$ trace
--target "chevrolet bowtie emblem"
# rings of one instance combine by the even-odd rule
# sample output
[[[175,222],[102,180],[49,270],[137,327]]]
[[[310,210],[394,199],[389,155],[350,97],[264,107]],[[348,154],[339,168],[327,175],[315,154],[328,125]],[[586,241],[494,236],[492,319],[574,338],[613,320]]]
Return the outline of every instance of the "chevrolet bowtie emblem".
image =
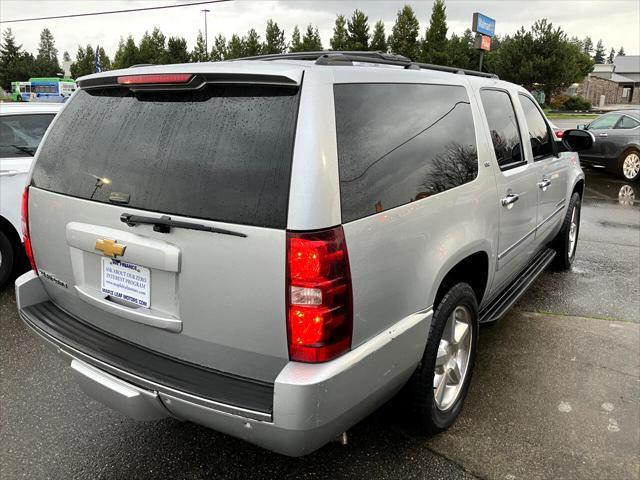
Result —
[[[109,257],[114,258],[118,256],[122,256],[124,254],[126,247],[125,245],[117,244],[115,240],[107,239],[98,239],[95,245],[95,249],[101,251],[103,255]]]

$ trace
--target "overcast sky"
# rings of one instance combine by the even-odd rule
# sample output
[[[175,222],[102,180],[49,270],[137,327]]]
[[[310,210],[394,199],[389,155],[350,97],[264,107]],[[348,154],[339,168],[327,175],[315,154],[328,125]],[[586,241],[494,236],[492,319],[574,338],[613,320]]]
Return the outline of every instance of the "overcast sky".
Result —
[[[53,33],[60,57],[66,49],[74,58],[79,44],[101,45],[112,59],[120,37],[132,34],[137,42],[146,30],[158,26],[166,36],[181,36],[187,39],[190,50],[193,46],[199,29],[204,30],[203,8],[209,8],[209,39],[220,33],[228,38],[233,33],[245,33],[253,26],[263,38],[266,20],[271,17],[284,29],[289,40],[294,25],[298,24],[302,29],[308,22],[318,26],[324,46],[328,48],[336,13],[341,13],[349,16],[356,7],[368,14],[370,25],[382,18],[389,35],[398,10],[407,2],[413,7],[421,24],[421,36],[428,23],[433,1],[408,0],[404,1],[311,1],[299,0],[277,1],[260,1],[236,0],[231,2],[134,13],[127,13],[90,17],[0,24],[1,28],[11,27],[18,42],[35,55],[41,30],[47,26]],[[561,26],[569,36],[591,37],[595,43],[601,38],[608,52],[612,46],[616,51],[623,45],[627,54],[640,54],[640,0],[592,0],[522,1],[514,0],[488,1],[446,0],[449,35],[453,32],[461,33],[470,26],[473,11],[479,11],[497,20],[496,34],[510,34],[523,25],[527,27],[536,19],[546,17],[555,25]],[[167,1],[159,0],[120,1],[54,0],[0,0],[0,20],[144,7],[190,2],[186,0]]]

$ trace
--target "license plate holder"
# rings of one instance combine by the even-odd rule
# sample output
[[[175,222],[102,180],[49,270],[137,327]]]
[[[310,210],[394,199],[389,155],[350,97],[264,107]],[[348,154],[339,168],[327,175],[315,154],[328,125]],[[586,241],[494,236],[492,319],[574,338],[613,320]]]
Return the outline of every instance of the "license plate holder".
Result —
[[[106,295],[131,303],[134,305],[145,308],[150,308],[150,279],[151,281],[150,269],[134,264],[110,258],[102,257],[101,262],[101,292]]]

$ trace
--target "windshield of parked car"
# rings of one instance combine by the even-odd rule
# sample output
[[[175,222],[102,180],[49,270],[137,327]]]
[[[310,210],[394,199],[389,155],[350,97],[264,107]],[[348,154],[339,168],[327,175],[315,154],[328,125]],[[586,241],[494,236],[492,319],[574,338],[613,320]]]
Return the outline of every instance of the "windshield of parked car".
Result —
[[[53,118],[54,114],[22,114],[18,115],[5,115],[0,117],[0,158],[6,158],[30,156],[34,155],[42,138]]]

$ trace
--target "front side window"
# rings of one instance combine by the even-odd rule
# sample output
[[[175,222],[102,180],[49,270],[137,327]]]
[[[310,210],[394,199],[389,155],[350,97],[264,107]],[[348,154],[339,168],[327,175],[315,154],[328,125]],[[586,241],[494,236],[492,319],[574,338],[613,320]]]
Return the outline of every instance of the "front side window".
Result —
[[[512,168],[526,163],[522,155],[521,142],[519,128],[511,98],[507,92],[499,90],[481,90],[481,98],[484,110],[488,123],[497,162],[501,170]]]
[[[334,86],[341,202],[343,222],[348,222],[431,196],[474,180],[478,172],[475,130],[468,96],[464,87],[458,86],[415,84],[340,84]]]
[[[54,116],[53,114],[35,114],[31,115],[8,115],[0,117],[0,158],[28,157],[32,157],[35,153],[42,138]]]
[[[632,129],[638,127],[640,124],[638,121],[628,116],[624,115],[622,115],[618,124],[614,127],[617,129]]]
[[[548,157],[554,153],[552,136],[551,136],[548,125],[540,111],[532,99],[527,96],[519,94],[518,97],[525,114],[534,160],[539,160]]]
[[[588,129],[590,130],[594,130],[613,129],[620,117],[620,115],[614,114],[606,115],[598,118],[589,124]]]

